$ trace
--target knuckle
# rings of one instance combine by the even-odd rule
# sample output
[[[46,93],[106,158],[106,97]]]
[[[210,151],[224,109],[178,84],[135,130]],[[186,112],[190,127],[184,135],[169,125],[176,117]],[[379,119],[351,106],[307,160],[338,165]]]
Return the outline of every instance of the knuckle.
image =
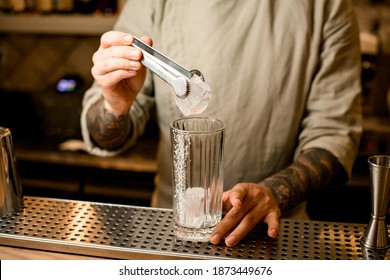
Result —
[[[98,51],[97,51],[93,53],[92,57],[92,61],[95,62],[98,60]]]
[[[100,79],[98,82],[98,83],[101,88],[105,88],[109,87],[109,84],[108,79]]]
[[[258,221],[257,217],[256,216],[252,214],[248,214],[245,218],[247,225],[251,228],[255,227],[257,225]]]
[[[133,64],[133,70],[140,70],[142,68],[142,64],[139,62],[137,62]]]
[[[229,215],[232,220],[236,220],[241,219],[243,215],[243,211],[240,209],[232,209],[229,214],[231,215]]]
[[[94,65],[91,69],[91,73],[94,78],[96,79],[97,75],[97,72],[95,67]]]
[[[107,71],[109,68],[110,64],[108,60],[102,60],[104,61],[100,61],[100,62],[97,66],[98,69],[102,72]]]
[[[114,32],[115,31],[106,31],[108,32],[104,32],[101,37],[100,40],[101,44],[104,44],[108,39],[109,41],[109,38],[113,36]]]

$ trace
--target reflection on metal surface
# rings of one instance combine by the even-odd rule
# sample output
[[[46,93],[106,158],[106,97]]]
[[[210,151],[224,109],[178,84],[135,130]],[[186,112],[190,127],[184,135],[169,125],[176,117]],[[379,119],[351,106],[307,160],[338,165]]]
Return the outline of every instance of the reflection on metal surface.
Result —
[[[5,216],[14,214],[22,211],[23,207],[23,200],[22,187],[20,181],[19,172],[17,167],[16,160],[14,153],[14,148],[10,129],[0,126],[0,216]]]
[[[266,236],[266,228],[259,225],[237,246],[230,248],[222,244],[216,245],[209,243],[180,241],[175,239],[172,229],[172,211],[165,209],[146,208],[107,204],[75,201],[26,197],[24,212],[13,216],[0,218],[0,244],[27,248],[120,259],[263,259],[267,260],[282,259],[327,259],[331,260],[342,259],[378,259],[374,251],[362,251],[360,240],[367,226],[356,224],[342,224],[286,219],[281,219],[281,231],[278,239],[273,239]],[[384,258],[385,253],[379,257]]]
[[[390,250],[386,249],[376,249],[378,250],[368,248],[364,246],[362,248],[363,255],[363,259],[368,260],[390,260]]]

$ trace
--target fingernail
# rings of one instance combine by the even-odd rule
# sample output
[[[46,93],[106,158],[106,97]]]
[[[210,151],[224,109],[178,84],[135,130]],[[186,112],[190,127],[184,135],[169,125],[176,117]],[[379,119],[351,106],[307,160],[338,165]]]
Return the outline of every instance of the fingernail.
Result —
[[[133,37],[131,35],[128,35],[124,36],[123,40],[126,42],[132,43],[133,41]]]
[[[277,235],[278,234],[276,229],[275,228],[271,228],[273,229],[270,229],[270,233],[271,237],[274,237],[274,239]]]
[[[140,55],[140,50],[136,49],[131,51],[131,55],[135,57],[139,57]]]
[[[213,244],[217,244],[221,241],[221,237],[219,233],[215,233],[211,235],[210,240]]]
[[[235,236],[233,235],[234,236],[230,236],[226,238],[225,242],[227,246],[234,246],[236,244],[237,240]]]

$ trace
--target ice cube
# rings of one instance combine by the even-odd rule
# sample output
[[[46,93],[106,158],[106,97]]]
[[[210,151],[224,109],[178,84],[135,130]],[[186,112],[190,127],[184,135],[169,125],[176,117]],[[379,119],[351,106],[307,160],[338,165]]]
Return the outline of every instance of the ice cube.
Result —
[[[198,228],[202,226],[204,219],[205,212],[204,203],[204,189],[199,187],[195,187],[191,188],[188,188],[185,193],[183,202],[184,206],[183,208],[185,212],[183,213],[185,217],[185,221],[184,222],[185,226],[189,227]]]
[[[184,116],[192,115],[197,114],[201,114],[207,107],[210,101],[212,96],[212,92],[208,84],[203,81],[198,75],[193,75],[189,82],[190,82],[190,92],[186,97],[182,98],[176,96],[176,104]]]

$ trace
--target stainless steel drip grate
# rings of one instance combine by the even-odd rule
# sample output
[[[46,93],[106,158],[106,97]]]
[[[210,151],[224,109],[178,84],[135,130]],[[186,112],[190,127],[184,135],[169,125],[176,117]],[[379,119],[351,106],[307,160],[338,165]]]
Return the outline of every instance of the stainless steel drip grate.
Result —
[[[210,243],[192,242],[176,240],[172,231],[172,211],[164,209],[133,207],[128,206],[65,200],[25,197],[25,207],[24,212],[13,216],[0,218],[0,244],[5,245],[110,258],[131,259],[216,259],[227,258],[250,259],[358,259],[377,258],[376,252],[364,250],[360,245],[359,241],[365,229],[365,225],[349,224],[342,224],[286,219],[281,220],[281,232],[277,239],[268,238],[264,227],[258,226],[237,246],[230,248],[222,244],[214,245]]]

